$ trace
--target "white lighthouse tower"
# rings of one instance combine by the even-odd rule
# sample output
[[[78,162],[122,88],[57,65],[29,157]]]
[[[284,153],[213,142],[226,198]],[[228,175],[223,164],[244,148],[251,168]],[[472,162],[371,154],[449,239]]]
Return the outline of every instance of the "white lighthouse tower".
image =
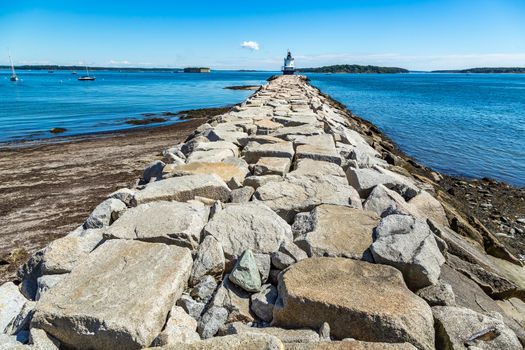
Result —
[[[294,59],[292,56],[290,51],[288,49],[288,52],[286,57],[284,60],[284,65],[282,68],[283,75],[293,75],[295,71],[295,66]]]

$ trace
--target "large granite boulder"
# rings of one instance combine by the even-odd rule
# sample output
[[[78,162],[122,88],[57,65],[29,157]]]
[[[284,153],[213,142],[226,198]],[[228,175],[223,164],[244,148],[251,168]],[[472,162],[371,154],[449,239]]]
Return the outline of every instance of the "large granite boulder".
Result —
[[[207,222],[209,214],[209,209],[203,203],[196,201],[192,201],[185,203],[169,201],[158,201],[140,205],[130,209],[104,232],[105,238],[132,239],[144,241],[179,245],[177,246],[187,247],[193,250],[197,248],[201,239],[201,233],[202,229]]]
[[[405,198],[412,198],[419,192],[413,181],[401,175],[376,166],[373,168],[348,168],[347,172],[346,172],[349,184],[356,188],[360,195],[364,198],[368,196],[374,187],[380,184],[399,193]]]
[[[251,303],[250,307],[254,314],[262,320],[266,322],[271,322],[273,317],[273,310],[278,294],[276,287],[270,284],[266,284],[262,286],[262,287],[260,292],[251,295]]]
[[[244,158],[247,162],[252,164],[257,163],[260,158],[265,157],[276,157],[281,158],[292,159],[294,155],[294,150],[293,146],[291,142],[267,143],[261,144],[254,142],[250,142],[252,143],[247,144],[242,153]]]
[[[284,349],[284,346],[278,338],[270,335],[246,333],[248,334],[228,335],[230,336],[217,337],[196,342],[189,344],[180,343],[168,345],[162,347],[148,348],[151,350],[280,350]]]
[[[310,159],[329,162],[341,165],[342,160],[339,153],[336,149],[333,136],[329,134],[323,135],[309,136],[296,139],[294,143],[296,146],[296,159]]]
[[[225,141],[233,143],[237,145],[241,145],[240,144],[239,140],[247,137],[248,135],[247,133],[239,131],[233,131],[225,130],[217,128],[213,128],[203,133],[203,134],[208,140],[213,142],[220,141]]]
[[[327,175],[309,176],[298,175],[292,172],[285,176],[285,181],[268,183],[258,188],[254,194],[254,199],[260,201],[268,206],[288,222],[292,223],[295,216],[298,213],[312,210],[316,206],[322,204],[333,204],[361,208],[361,202],[358,194],[354,188],[350,186],[340,177]]]
[[[512,330],[505,325],[503,321],[495,317],[491,317],[466,308],[450,306],[435,306],[432,309],[435,320],[436,328],[436,345],[438,349],[453,350],[466,349],[473,347],[490,350],[511,349],[522,349],[520,342]]]
[[[506,315],[520,325],[522,329],[525,329],[525,303],[521,299],[515,298],[511,298],[507,300],[500,300],[496,301],[499,307],[503,310]]]
[[[209,162],[193,162],[191,163],[178,165],[172,170],[171,175],[174,176],[201,174],[217,174],[224,182],[228,183],[233,180],[243,183],[245,177],[249,172],[248,168],[241,167],[233,164],[222,162],[217,162],[213,163]]]
[[[378,342],[408,342],[420,349],[434,349],[434,336],[432,312],[427,304],[407,289],[399,271],[389,266],[372,264],[366,262],[341,258],[310,258],[298,262],[279,276],[279,298],[274,309],[273,325],[289,328],[307,327],[317,329],[326,321],[330,326],[332,336],[338,339],[353,338],[360,340]]]
[[[228,310],[224,307],[212,305],[213,306],[208,307],[201,317],[199,319],[197,330],[199,334],[202,339],[207,339],[212,337],[216,334],[220,327],[222,327],[227,320],[228,316]]]
[[[144,183],[147,183],[151,181],[161,177],[163,167],[165,166],[165,163],[159,160],[155,161],[154,161],[146,166],[143,172],[142,179]]]
[[[522,344],[525,344],[525,332],[523,328],[519,323],[515,321],[512,315],[507,315],[505,311],[501,308],[499,304],[487,295],[477,284],[462,273],[448,266],[448,262],[440,268],[442,269],[440,280],[450,285],[454,293],[456,306],[464,307],[483,314],[501,314],[506,325],[510,327],[513,330],[520,340]]]
[[[270,157],[261,157],[253,167],[253,171],[254,175],[258,176],[263,175],[279,175],[283,176],[289,171],[291,164],[291,159],[286,158]]]
[[[429,193],[425,191],[421,191],[421,192],[407,202],[420,213],[427,218],[432,220],[441,225],[445,226],[449,226],[448,220],[444,209],[441,203]]]
[[[382,156],[373,148],[369,145],[362,135],[356,131],[346,128],[344,128],[340,134],[342,141],[346,144],[351,147],[351,159],[355,160],[360,168],[365,168],[372,167],[376,165],[387,165],[385,161],[379,157]]]
[[[186,162],[189,164],[196,162],[220,162],[229,157],[234,156],[234,152],[229,149],[211,149],[206,151],[194,151],[187,157]]]
[[[167,200],[172,200],[181,202],[191,200],[198,196],[224,201],[228,200],[230,194],[230,190],[224,181],[218,176],[214,174],[207,175],[205,174],[192,175],[172,178],[154,182],[149,184],[142,190],[136,192],[132,200],[134,206],[154,201]]]
[[[380,217],[385,217],[392,214],[399,214],[421,216],[417,210],[405,201],[403,197],[398,193],[389,189],[381,184],[377,184],[373,189],[363,204],[363,208],[366,210],[376,212]]]
[[[295,168],[293,171],[293,175],[298,176],[308,176],[312,177],[329,176],[334,176],[340,178],[341,183],[348,184],[345,173],[342,167],[334,163],[309,159],[298,159],[295,163]]]
[[[26,301],[19,313],[14,317],[2,331],[6,334],[10,335],[14,335],[23,334],[29,330],[29,326],[33,313],[36,302],[32,301]],[[14,305],[11,305],[16,307],[17,303],[15,300],[11,300]],[[9,312],[4,312],[8,315],[3,315],[4,318],[9,316]],[[8,311],[3,306],[4,310],[0,310],[0,312],[4,311]],[[2,301],[5,303],[9,302],[9,300]]]
[[[52,274],[50,275],[46,275],[40,276],[37,280],[37,291],[34,299],[37,301],[42,297],[42,295],[52,288],[66,276],[68,275],[66,274]]]
[[[68,235],[52,242],[44,249],[40,269],[41,274],[59,274],[66,273],[72,270],[83,258],[87,257],[89,253],[99,245],[103,239],[102,230],[98,229],[91,229],[83,231],[82,235]]]
[[[196,285],[204,275],[210,275],[219,280],[221,279],[225,268],[225,262],[224,255],[221,244],[212,236],[206,236],[200,244],[195,257],[190,278],[190,285]]]
[[[315,331],[311,329],[286,329],[275,327],[251,327],[240,322],[235,322],[230,324],[229,324],[223,329],[221,334],[229,335],[234,334],[246,334],[250,333],[255,334],[263,334],[272,335],[278,338],[286,345],[293,343],[314,343],[320,340],[319,334]]]
[[[224,279],[218,288],[213,298],[208,307],[224,308],[228,311],[224,321],[231,322],[239,321],[248,322],[252,322],[254,319],[250,309],[250,294],[241,288],[232,283],[229,278],[229,275],[225,275]]]
[[[192,264],[191,252],[185,248],[155,243],[148,243],[131,240],[109,240],[94,251],[77,267],[53,288],[43,295],[37,304],[31,327],[41,328],[58,339],[65,346],[80,349],[138,349],[150,345],[154,338],[161,332],[171,307],[180,296],[187,283]]]
[[[3,333],[6,328],[21,312],[27,300],[20,292],[18,288],[14,283],[10,282],[6,282],[0,286],[0,333]]]
[[[238,147],[234,143],[225,141],[205,142],[200,141],[195,139],[195,142],[188,142],[182,147],[182,151],[189,155],[193,152],[205,152],[213,150],[230,150],[233,156],[237,157],[239,152]]]
[[[109,225],[119,217],[127,208],[125,203],[119,199],[115,198],[108,198],[101,203],[95,208],[86,221],[83,225],[85,229],[101,228]]]
[[[372,238],[373,229],[376,227],[380,219],[375,213],[361,210],[344,206],[323,204],[316,207],[307,217],[300,220],[296,220],[292,228],[295,238],[295,243],[305,251],[310,256],[337,256],[370,260],[371,258],[368,248],[373,243]]]
[[[375,342],[364,342],[349,338],[342,341],[322,341],[314,343],[296,343],[286,344],[286,350],[416,350],[418,349],[409,343],[397,343]]]
[[[157,336],[153,342],[154,346],[160,346],[178,343],[190,343],[200,341],[200,337],[196,331],[197,327],[197,321],[189,315],[186,312],[182,307],[174,305],[170,311],[168,319],[164,328],[161,333]]]
[[[514,296],[525,298],[525,269],[522,267],[509,262],[486,254],[481,246],[466,237],[462,237],[448,227],[442,226],[431,220],[427,220],[429,225],[434,234],[447,243],[447,250],[449,254],[449,265],[474,281],[487,293],[498,298],[506,298]]]
[[[1,333],[0,334],[0,350],[32,350],[32,349],[29,345],[25,345],[17,340],[17,336],[13,336]]]
[[[282,127],[273,132],[271,135],[272,136],[286,140],[292,141],[297,138],[305,136],[309,136],[325,134],[323,130],[315,125],[300,125],[298,126]]]
[[[402,272],[407,286],[413,290],[416,290],[436,283],[440,275],[440,267],[446,261],[438,247],[433,234],[426,222],[407,215],[391,215],[383,218],[375,230],[375,240],[370,249],[375,261],[378,263],[394,266]]]
[[[236,260],[245,250],[249,249],[254,253],[270,253],[277,250],[283,241],[291,241],[293,238],[291,228],[288,224],[270,209],[263,204],[249,202],[251,203],[231,204],[214,216],[204,228],[204,234],[212,236],[218,240],[223,249],[226,259],[230,264]]]
[[[318,121],[316,115],[304,115],[298,114],[300,115],[293,115],[275,116],[271,119],[274,121],[288,127],[298,126],[305,125],[309,125],[318,123]]]

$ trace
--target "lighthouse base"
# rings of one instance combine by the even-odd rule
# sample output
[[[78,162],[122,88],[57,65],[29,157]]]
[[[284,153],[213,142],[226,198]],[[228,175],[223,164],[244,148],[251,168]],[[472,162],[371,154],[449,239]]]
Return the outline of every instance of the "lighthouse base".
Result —
[[[295,71],[293,70],[283,70],[282,73],[283,71],[283,75],[294,75]]]

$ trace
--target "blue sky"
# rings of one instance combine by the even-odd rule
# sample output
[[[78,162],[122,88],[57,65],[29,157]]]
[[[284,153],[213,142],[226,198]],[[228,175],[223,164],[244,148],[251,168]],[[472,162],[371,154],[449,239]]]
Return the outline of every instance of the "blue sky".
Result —
[[[525,66],[525,0],[421,0],[273,1],[132,1],[18,0],[14,1],[0,0],[0,64],[6,64],[8,48],[17,64],[82,64],[110,66],[137,66],[178,67],[202,65],[218,69],[279,69],[287,48],[293,51],[298,66],[307,67],[341,63],[370,64],[398,66],[414,70],[461,68],[480,66]],[[243,42],[256,42],[258,51],[253,46],[241,47]]]

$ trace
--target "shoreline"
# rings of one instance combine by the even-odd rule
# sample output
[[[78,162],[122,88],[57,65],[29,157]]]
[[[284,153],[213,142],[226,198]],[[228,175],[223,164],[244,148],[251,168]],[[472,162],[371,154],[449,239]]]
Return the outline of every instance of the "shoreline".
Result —
[[[209,118],[228,110],[233,106],[227,106],[222,108],[199,109],[179,112],[186,114],[188,119],[165,125],[147,125],[129,129],[72,136],[59,136],[49,140],[27,141],[16,142],[7,147],[0,143],[0,154],[4,160],[0,165],[0,174],[9,172],[9,162],[16,161],[23,164],[31,163],[34,158],[55,158],[54,162],[66,161],[60,158],[61,151],[75,158],[104,144],[103,154],[100,159],[93,159],[91,163],[98,163],[90,172],[96,172],[97,167],[106,165],[110,168],[105,170],[105,183],[109,187],[101,190],[99,194],[90,196],[83,204],[74,206],[69,212],[72,216],[61,225],[53,225],[60,230],[48,233],[37,223],[28,226],[40,232],[26,243],[26,236],[18,236],[12,245],[0,245],[0,281],[5,280],[5,276],[13,277],[14,266],[25,259],[30,253],[75,228],[105,196],[120,187],[126,187],[139,177],[144,167],[154,159],[160,159],[159,152],[169,146],[169,135],[175,134],[171,144],[181,141]],[[389,163],[400,166],[410,173],[422,178],[437,189],[441,199],[460,209],[466,218],[474,218],[491,231],[516,255],[525,251],[525,226],[516,222],[517,218],[525,218],[525,188],[520,189],[509,184],[488,179],[472,179],[442,174],[420,164],[400,149],[397,144],[372,123],[354,114],[345,105],[314,87],[335,106],[346,113],[346,117],[353,121],[361,134],[366,135],[370,144],[384,155]],[[55,182],[44,182],[49,188],[32,186],[31,183],[38,182],[38,171],[32,178],[26,174],[19,180],[13,175],[2,188],[6,193],[6,203],[13,194],[9,182],[16,182],[18,188],[16,203],[9,206],[24,213],[25,206],[29,207],[29,212],[43,203],[31,204],[35,199],[31,192],[37,189],[44,194],[54,188]],[[126,143],[128,147],[140,148],[141,142],[147,150],[139,152],[140,156],[136,162],[121,164],[126,166],[127,171],[120,171],[118,176],[112,178],[111,162],[107,154],[113,152],[124,155],[127,150],[119,148],[121,143]],[[6,239],[16,231],[20,224],[14,217],[5,217],[9,212],[8,203],[0,206],[1,221],[5,220],[0,229],[0,235]],[[68,176],[78,177],[86,169],[84,165],[69,170],[67,165],[57,164],[57,169],[71,171]],[[85,180],[71,183],[65,196],[73,196]],[[30,246],[24,252],[12,248],[22,245]],[[68,209],[69,201],[62,203]],[[39,166],[34,164],[28,171]]]
[[[0,149],[0,176],[3,180],[0,186],[4,198],[0,206],[0,283],[14,279],[17,268],[30,254],[46,245],[51,241],[65,235],[81,224],[98,203],[104,200],[107,195],[119,188],[133,186],[142,173],[142,169],[154,160],[162,158],[161,151],[165,148],[183,141],[199,126],[212,116],[223,113],[232,107],[185,111],[190,119],[175,124],[153,127],[147,127],[102,134],[95,134],[69,138],[63,142],[27,144],[22,147]]]
[[[371,122],[354,114],[347,106],[324,93],[315,86],[311,85],[324,97],[340,110],[345,112],[348,119],[356,122],[361,134],[368,137],[369,144],[382,154],[389,164],[401,167],[410,174],[434,187],[439,200],[458,210],[472,227],[493,234],[514,255],[525,261],[525,219],[525,187],[519,188],[508,183],[490,178],[471,178],[441,173],[418,162],[402,150],[394,141]],[[447,217],[452,218],[456,213],[447,212]]]
[[[169,120],[160,123],[139,125],[132,127],[122,129],[94,132],[87,132],[79,134],[67,136],[58,135],[47,138],[25,139],[21,139],[10,141],[6,141],[0,142],[0,151],[14,149],[21,149],[29,147],[35,147],[54,144],[58,144],[72,142],[78,142],[100,138],[107,138],[121,136],[126,136],[123,134],[139,133],[149,129],[154,129],[171,127],[188,121],[194,119],[206,118],[217,111],[219,113],[226,109],[232,108],[234,105],[226,105],[221,107],[201,108],[190,110],[184,110],[176,113],[176,115],[180,115],[179,119],[173,121]]]

